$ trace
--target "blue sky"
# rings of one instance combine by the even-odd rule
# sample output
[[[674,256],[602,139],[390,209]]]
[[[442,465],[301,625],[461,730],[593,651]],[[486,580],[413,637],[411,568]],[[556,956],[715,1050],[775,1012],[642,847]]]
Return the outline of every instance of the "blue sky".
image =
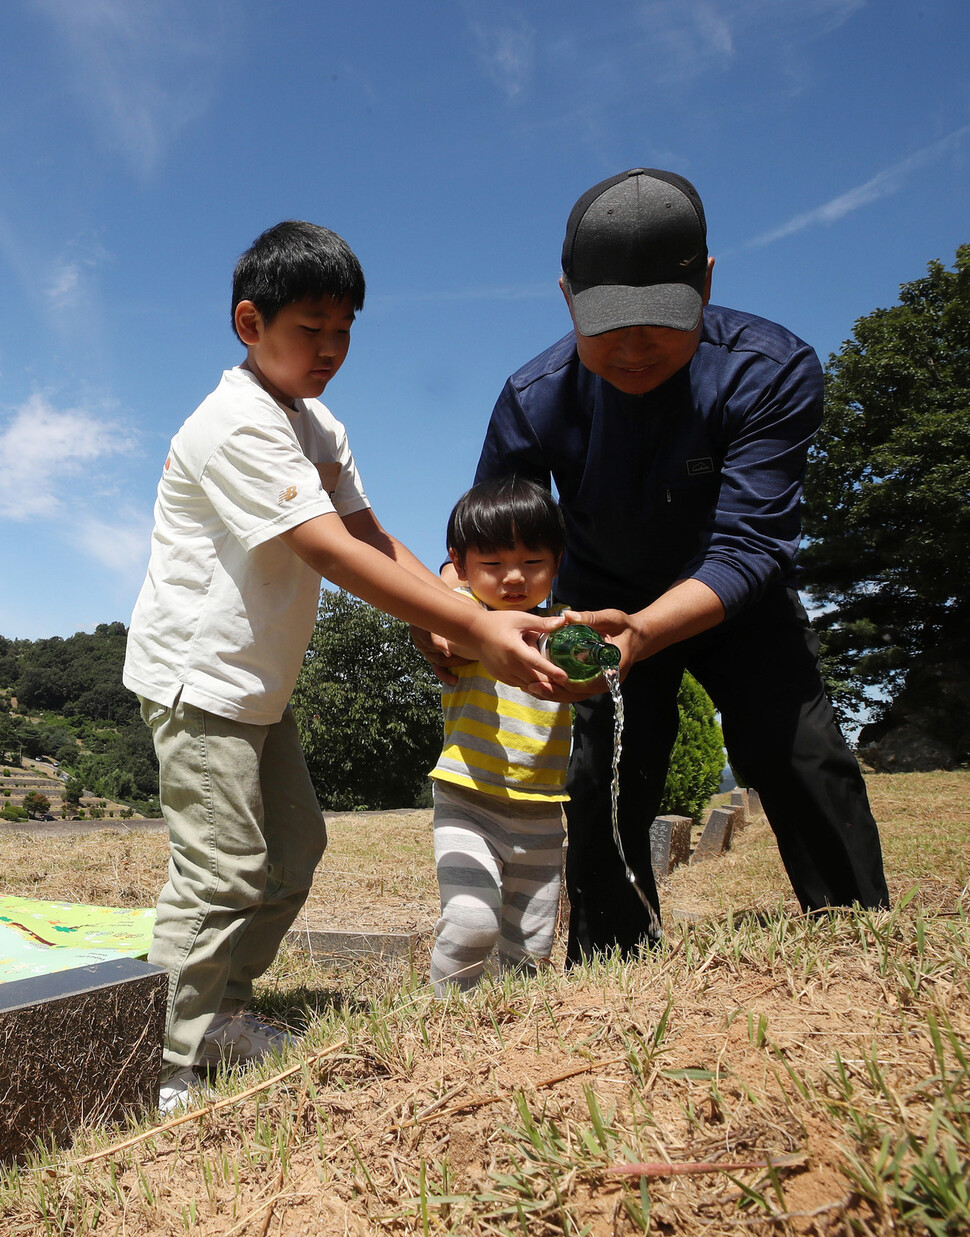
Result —
[[[970,7],[965,0],[565,0],[269,0],[6,0],[0,26],[0,635],[35,639],[128,619],[146,564],[155,487],[172,433],[242,353],[229,328],[229,282],[235,259],[261,230],[283,218],[306,218],[338,230],[361,257],[369,288],[347,361],[323,397],[347,428],[370,499],[381,521],[431,566],[443,557],[443,527],[453,501],[470,482],[490,409],[507,374],[569,329],[556,281],[563,228],[572,202],[592,183],[633,165],[665,167],[690,177],[706,202],[716,301],[779,320],[815,345],[823,361],[849,337],[856,318],[896,300],[899,286],[970,239]]]

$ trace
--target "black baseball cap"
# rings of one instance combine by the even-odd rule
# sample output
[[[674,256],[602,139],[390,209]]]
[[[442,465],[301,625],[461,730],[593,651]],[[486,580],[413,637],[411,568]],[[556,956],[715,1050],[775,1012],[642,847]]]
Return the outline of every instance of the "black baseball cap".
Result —
[[[598,183],[581,196],[570,213],[562,253],[562,268],[576,326],[583,335],[595,335],[627,326],[654,325],[692,331],[700,320],[707,269],[706,222],[702,203],[693,184],[675,173],[637,167]]]

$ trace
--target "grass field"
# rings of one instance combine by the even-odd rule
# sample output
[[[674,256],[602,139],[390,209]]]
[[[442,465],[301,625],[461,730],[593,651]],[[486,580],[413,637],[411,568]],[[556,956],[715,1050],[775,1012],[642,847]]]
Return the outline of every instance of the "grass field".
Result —
[[[468,1001],[435,1002],[426,985],[427,955],[392,973],[360,962],[342,970],[311,965],[297,952],[284,952],[259,987],[258,1010],[304,1035],[275,1068],[218,1077],[218,1102],[180,1121],[80,1131],[73,1148],[45,1154],[0,1178],[2,1234],[351,1234],[676,1234],[688,1237],[728,1234],[958,1234],[970,1232],[970,930],[965,906],[970,877],[970,773],[871,777],[870,794],[881,827],[894,910],[803,918],[797,910],[766,824],[750,824],[725,857],[676,872],[662,893],[667,929],[663,947],[634,963],[609,958],[564,975],[557,964],[536,980],[488,983]],[[330,849],[307,912],[316,923],[426,932],[436,915],[428,812],[334,818]],[[150,906],[164,875],[164,838],[117,833],[42,841],[21,836],[1,838],[0,892]]]

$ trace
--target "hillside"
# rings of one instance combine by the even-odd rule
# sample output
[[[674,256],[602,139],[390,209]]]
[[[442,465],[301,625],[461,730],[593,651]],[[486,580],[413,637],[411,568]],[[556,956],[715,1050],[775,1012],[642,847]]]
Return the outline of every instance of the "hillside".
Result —
[[[0,765],[13,771],[25,764],[40,763],[68,777],[57,780],[78,784],[90,799],[106,800],[106,811],[131,809],[136,815],[157,816],[157,765],[148,729],[141,722],[137,698],[122,685],[122,672],[127,632],[123,623],[100,624],[94,632],[31,641],[0,638]]]
[[[0,820],[4,808],[21,808],[36,820],[46,821],[73,820],[109,821],[115,819],[124,820],[144,818],[144,813],[137,811],[129,804],[107,799],[82,787],[78,781],[72,789],[70,776],[45,760],[33,761],[25,757],[20,765],[0,764]]]

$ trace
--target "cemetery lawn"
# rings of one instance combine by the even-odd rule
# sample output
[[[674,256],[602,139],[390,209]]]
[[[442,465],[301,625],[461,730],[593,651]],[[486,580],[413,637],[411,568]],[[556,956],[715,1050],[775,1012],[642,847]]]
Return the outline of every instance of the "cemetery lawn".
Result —
[[[437,912],[428,811],[333,816],[330,846],[307,909],[309,926],[415,934],[413,961],[316,965],[288,947],[259,984],[256,1011],[303,1036],[274,1066],[214,1078],[217,1101],[198,1115],[165,1124],[151,1114],[123,1128],[79,1130],[75,1144],[0,1173],[0,1234],[142,1235],[421,1234],[620,1237],[645,1232],[691,1237],[798,1234],[826,1237],[970,1233],[970,772],[871,776],[867,784],[883,839],[893,910],[801,916],[764,821],[750,823],[725,856],[675,871],[661,891],[667,936],[661,948],[634,962],[603,959],[563,975],[561,953],[537,980],[488,982],[470,1000],[433,1001],[426,984],[429,937]],[[0,893],[118,905],[152,905],[165,873],[165,836],[127,833],[118,825],[94,835],[51,839],[19,835],[1,836]]]

